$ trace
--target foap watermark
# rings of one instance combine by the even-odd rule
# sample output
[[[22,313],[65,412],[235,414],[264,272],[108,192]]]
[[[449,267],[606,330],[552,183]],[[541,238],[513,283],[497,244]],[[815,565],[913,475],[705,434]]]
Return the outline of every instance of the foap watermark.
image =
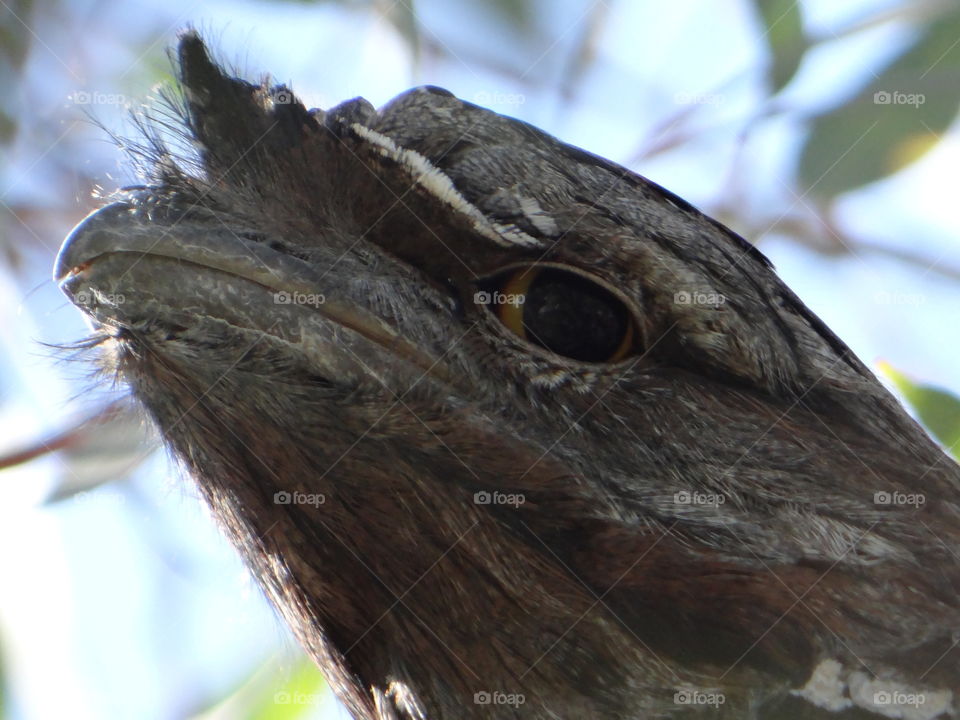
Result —
[[[324,696],[319,693],[309,693],[298,691],[293,692],[287,691],[277,691],[274,695],[274,703],[278,705],[317,705],[323,701]]]
[[[474,302],[479,305],[505,305],[520,306],[525,303],[525,294],[504,293],[499,291],[487,292],[489,291],[479,291],[474,294]]]
[[[727,100],[724,94],[716,93],[701,93],[679,92],[674,94],[674,102],[679,105],[710,105],[719,106]]]
[[[300,305],[310,305],[315,307],[325,303],[325,295],[321,293],[309,293],[281,291],[273,294],[275,304]]]
[[[724,305],[727,300],[723,294],[714,292],[687,291],[685,290],[674,293],[674,303],[680,305],[692,305],[716,307]]]
[[[478,505],[505,505],[517,507],[525,502],[525,496],[521,493],[506,493],[498,491],[479,491],[474,494],[474,503]]]
[[[474,95],[473,100],[474,103],[485,106],[497,105],[506,106],[517,106],[525,104],[525,95],[518,93],[514,93],[479,91]]]
[[[695,491],[682,490],[675,493],[673,497],[675,503],[679,505],[688,505],[716,507],[725,503],[726,501],[725,495],[721,493],[707,493]]]
[[[873,498],[874,504],[884,506],[909,506],[918,507],[925,504],[926,500],[924,494],[920,493],[905,493],[897,491],[875,491]]]
[[[80,491],[73,495],[71,499],[76,505],[90,506],[99,504],[105,506],[112,505],[118,507],[125,505],[126,499],[122,494],[99,489],[95,491]]]
[[[325,503],[325,495],[321,493],[307,493],[296,491],[279,491],[274,494],[274,503],[278,505],[310,505],[317,507]]]
[[[881,90],[874,93],[873,102],[877,105],[910,105],[917,107],[925,103],[925,95],[921,93],[906,93],[899,91],[891,91]]]
[[[99,291],[83,290],[73,294],[73,301],[76,305],[89,307],[95,305],[119,306],[124,304],[126,300],[125,295],[121,293],[106,293]]]
[[[873,295],[874,302],[881,305],[920,306],[926,302],[926,296],[919,293],[908,293],[880,291]]]
[[[78,90],[70,94],[68,97],[71,102],[77,105],[114,105],[129,108],[130,104],[127,98],[123,94],[115,93],[105,93],[97,91],[80,91]]]
[[[677,705],[683,705],[694,706],[692,705],[718,707],[725,703],[725,695],[721,692],[710,690],[704,690],[692,688],[683,688],[674,693],[674,703]]]
[[[525,696],[521,693],[507,693],[500,691],[479,691],[474,694],[473,700],[475,705],[492,705],[518,707],[525,703]]]
[[[910,693],[893,690],[894,691],[879,691],[873,694],[873,703],[877,706],[887,706],[900,707],[908,706],[916,708],[926,703],[926,696],[922,693]]]

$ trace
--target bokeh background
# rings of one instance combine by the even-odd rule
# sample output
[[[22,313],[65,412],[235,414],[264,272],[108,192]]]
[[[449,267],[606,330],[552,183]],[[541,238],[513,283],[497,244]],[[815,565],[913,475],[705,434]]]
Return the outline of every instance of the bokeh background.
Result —
[[[379,105],[413,84],[444,85],[462,98],[538,125],[563,139],[626,165],[686,198],[760,246],[800,297],[892,385],[946,447],[960,442],[960,332],[960,132],[960,5],[954,0],[512,0],[344,0],[340,2],[0,0],[0,467],[0,711],[5,718],[267,719],[345,717],[215,528],[195,493],[124,399],[123,389],[95,379],[96,368],[55,347],[83,339],[88,329],[49,278],[62,237],[111,190],[139,181],[119,145],[138,134],[133,120],[172,77],[167,50],[185,25],[202,29],[221,58],[252,81],[266,73],[292,86],[308,106],[329,106],[359,94]]]

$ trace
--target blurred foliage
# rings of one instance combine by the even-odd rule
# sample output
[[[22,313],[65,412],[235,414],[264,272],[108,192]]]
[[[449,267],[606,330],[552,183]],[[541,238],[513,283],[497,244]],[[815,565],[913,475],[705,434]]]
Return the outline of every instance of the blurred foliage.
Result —
[[[960,460],[960,398],[944,389],[916,382],[903,373],[884,362],[880,367],[883,374],[890,379],[907,402],[915,411],[918,417],[934,438],[938,440],[956,459]]]
[[[936,143],[955,118],[960,104],[960,43],[960,6],[945,6],[919,24],[916,38],[879,74],[870,73],[867,83],[842,104],[813,119],[811,131],[801,152],[798,181],[802,189],[809,189],[816,196],[827,199],[887,176],[919,158]]]
[[[4,4],[5,12],[0,18],[0,88],[12,90],[27,58],[30,45],[31,36],[25,29],[34,4],[29,0],[20,0]],[[1,95],[6,99],[0,103],[0,143],[11,142],[17,127],[16,115],[10,105],[10,100],[15,96],[10,92],[5,92]]]
[[[261,696],[259,700],[251,705],[245,720],[292,720],[303,717],[309,708],[320,703],[325,692],[329,694],[325,681],[312,661],[304,657],[292,673],[290,679],[275,688],[273,694],[268,697]]]
[[[809,46],[804,34],[800,5],[796,0],[753,0],[763,22],[764,30],[762,40],[766,45],[771,58],[768,69],[768,79],[771,93],[775,94],[785,87],[794,76],[799,68],[802,59]]]
[[[303,656],[287,671],[274,659],[267,662],[224,699],[218,700],[215,706],[194,717],[193,720],[282,720],[298,720],[311,716],[319,706],[332,701],[332,695],[321,674],[311,660]]]

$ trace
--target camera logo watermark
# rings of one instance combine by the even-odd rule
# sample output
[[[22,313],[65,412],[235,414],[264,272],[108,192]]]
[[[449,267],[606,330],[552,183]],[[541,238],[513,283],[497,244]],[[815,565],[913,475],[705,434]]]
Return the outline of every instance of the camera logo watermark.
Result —
[[[71,497],[72,501],[78,505],[96,505],[101,504],[105,506],[112,505],[119,507],[125,505],[126,499],[121,493],[106,491],[102,489],[94,491],[87,490],[78,492]]]
[[[926,702],[926,696],[922,693],[908,693],[897,691],[879,691],[873,694],[873,704],[879,706],[902,706],[918,707]]]
[[[325,295],[321,293],[309,293],[281,291],[273,294],[274,300],[274,304],[297,305],[310,305],[315,307],[325,303]]]
[[[525,295],[521,294],[503,293],[499,291],[487,292],[489,291],[479,291],[474,294],[474,302],[479,305],[510,305],[519,307],[525,303]]]
[[[479,691],[474,694],[474,704],[479,705],[494,705],[516,707],[525,704],[525,696],[520,693],[506,693],[499,691]]]
[[[725,503],[726,499],[725,495],[721,493],[706,493],[695,491],[682,490],[675,493],[673,497],[674,503],[681,505],[699,506],[716,507]]]
[[[521,493],[505,493],[498,491],[488,492],[490,491],[479,491],[474,494],[474,503],[478,505],[507,505],[515,508],[525,502],[525,496]]]
[[[271,99],[274,105],[283,105],[292,104],[295,100],[293,93],[289,90],[285,88],[281,88],[272,94]]]
[[[907,506],[918,507],[925,504],[926,500],[924,494],[920,493],[905,493],[897,491],[875,491],[873,498],[874,505],[887,506]]]
[[[926,296],[919,293],[904,293],[880,291],[873,295],[874,302],[881,305],[920,306],[926,302]]]
[[[309,693],[301,692],[277,691],[274,695],[274,703],[278,705],[316,705],[322,702],[325,697],[319,693]]]
[[[274,494],[274,504],[281,505],[310,505],[317,507],[325,503],[325,495],[321,493],[305,493],[296,491],[292,492],[288,491],[279,491]]]
[[[925,103],[925,95],[921,93],[906,93],[898,91],[890,91],[882,90],[874,93],[873,102],[877,105],[910,105],[917,107]]]
[[[674,102],[679,105],[709,105],[718,106],[726,103],[726,95],[718,93],[701,93],[679,92],[674,94]]]
[[[518,93],[510,93],[481,91],[474,94],[473,101],[475,104],[487,106],[495,105],[508,106],[517,106],[525,104],[525,95]]]
[[[78,91],[69,94],[68,99],[76,105],[114,105],[129,108],[130,104],[127,98],[123,94],[113,93],[105,93],[97,91]]]
[[[93,291],[83,290],[76,293],[72,296],[73,302],[77,305],[87,307],[97,305],[118,306],[124,304],[126,300],[125,295],[120,293],[105,293],[98,291]]]
[[[713,307],[718,307],[724,305],[727,300],[723,294],[714,292],[704,292],[694,291],[692,292],[684,290],[674,294],[674,303],[681,305],[693,305]]]
[[[677,691],[674,695],[674,702],[676,705],[699,706],[709,706],[718,707],[725,703],[725,696],[723,693],[710,690],[702,690],[691,688],[685,688]]]

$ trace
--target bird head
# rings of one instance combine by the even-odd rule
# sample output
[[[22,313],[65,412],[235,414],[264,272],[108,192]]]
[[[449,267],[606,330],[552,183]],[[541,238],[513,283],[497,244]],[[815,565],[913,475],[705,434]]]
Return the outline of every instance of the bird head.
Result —
[[[431,86],[408,91],[378,110],[360,98],[327,110],[307,110],[286,86],[240,80],[214,63],[198,34],[184,33],[178,48],[179,91],[145,128],[146,184],[125,190],[75,228],[59,255],[54,276],[95,325],[106,358],[155,422],[278,609],[358,718],[684,717],[697,697],[712,697],[723,717],[782,717],[784,703],[801,703],[812,712],[877,712],[877,693],[926,692],[928,717],[951,711],[958,684],[958,471],[856,357],[784,284],[758,249],[683,200],[629,170]],[[172,126],[191,149],[177,154],[165,132]],[[883,503],[878,493],[912,495],[917,503]]]

